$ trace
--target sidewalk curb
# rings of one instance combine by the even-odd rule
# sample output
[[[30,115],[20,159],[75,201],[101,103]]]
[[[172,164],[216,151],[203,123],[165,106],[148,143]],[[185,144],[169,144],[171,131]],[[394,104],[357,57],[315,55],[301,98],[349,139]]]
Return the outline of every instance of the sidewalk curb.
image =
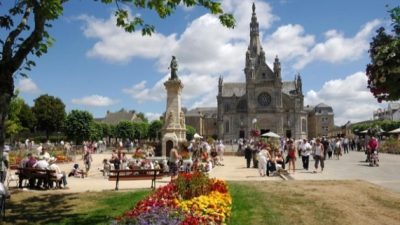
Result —
[[[289,174],[287,174],[279,173],[279,175],[282,179],[286,181],[290,180],[294,180],[294,178]]]

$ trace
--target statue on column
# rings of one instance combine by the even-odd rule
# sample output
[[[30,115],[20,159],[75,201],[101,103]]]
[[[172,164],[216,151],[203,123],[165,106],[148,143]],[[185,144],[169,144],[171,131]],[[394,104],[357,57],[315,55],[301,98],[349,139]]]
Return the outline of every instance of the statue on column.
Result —
[[[177,80],[178,78],[177,74],[178,68],[178,64],[175,56],[172,56],[172,60],[171,60],[169,69],[171,69],[171,75],[170,79],[173,80]]]

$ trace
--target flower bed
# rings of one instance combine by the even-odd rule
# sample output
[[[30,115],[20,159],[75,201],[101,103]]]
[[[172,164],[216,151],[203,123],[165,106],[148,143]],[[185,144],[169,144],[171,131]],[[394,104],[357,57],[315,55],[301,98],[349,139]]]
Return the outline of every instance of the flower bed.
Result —
[[[33,152],[26,150],[17,150],[19,151],[14,151],[9,153],[9,164],[12,165],[16,165],[13,167],[18,167],[22,159],[24,159],[28,154]],[[71,156],[68,156],[64,150],[53,150],[49,152],[50,156],[55,158],[57,159],[57,163],[64,163],[71,162],[73,161]]]
[[[138,202],[134,209],[126,212],[113,223],[116,224],[180,224],[184,225],[209,224],[225,224],[227,219],[230,215],[232,202],[226,183],[221,180],[208,178],[204,173],[195,173],[193,174],[185,173],[179,175],[177,180],[157,189],[157,190],[144,199]]]

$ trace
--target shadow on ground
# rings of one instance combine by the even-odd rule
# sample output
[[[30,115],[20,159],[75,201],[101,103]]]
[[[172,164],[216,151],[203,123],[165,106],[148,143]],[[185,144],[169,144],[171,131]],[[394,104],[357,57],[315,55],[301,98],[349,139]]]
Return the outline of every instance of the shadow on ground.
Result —
[[[90,222],[85,216],[87,215],[83,213],[76,213],[76,206],[73,202],[78,199],[78,195],[69,193],[57,194],[38,193],[34,196],[30,194],[19,199],[10,199],[6,204],[6,214],[5,221],[1,224],[57,224],[61,221],[69,218],[72,224],[78,225],[82,224],[97,224],[105,221],[103,216],[95,217],[90,217]]]

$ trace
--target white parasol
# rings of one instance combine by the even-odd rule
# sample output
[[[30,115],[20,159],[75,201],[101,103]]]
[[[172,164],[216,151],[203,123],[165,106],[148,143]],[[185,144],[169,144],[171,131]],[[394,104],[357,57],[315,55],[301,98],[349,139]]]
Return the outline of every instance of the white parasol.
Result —
[[[199,139],[204,138],[202,136],[197,133],[195,133],[194,136],[195,139]]]
[[[260,136],[265,137],[270,137],[275,138],[279,138],[281,137],[277,134],[271,131],[266,133],[265,133]]]

